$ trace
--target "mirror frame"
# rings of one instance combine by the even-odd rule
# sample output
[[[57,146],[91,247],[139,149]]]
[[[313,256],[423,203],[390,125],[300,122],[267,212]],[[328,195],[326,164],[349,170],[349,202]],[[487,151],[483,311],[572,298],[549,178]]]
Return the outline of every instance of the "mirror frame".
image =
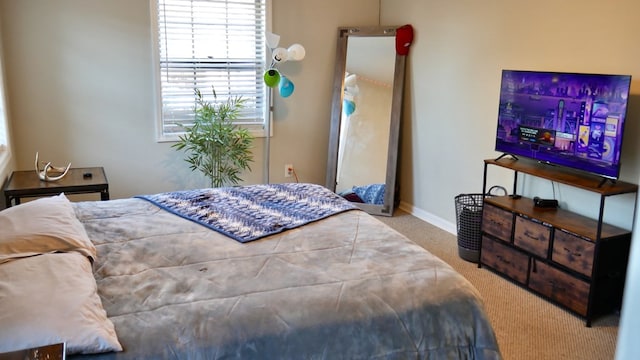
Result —
[[[370,27],[339,27],[338,36],[332,102],[331,121],[326,180],[326,187],[335,192],[337,183],[337,168],[341,120],[345,78],[348,38],[353,37],[395,36],[398,26],[375,26]],[[389,139],[387,155],[387,162],[385,186],[384,201],[382,205],[359,203],[354,202],[359,208],[373,215],[392,216],[395,206],[397,187],[396,188],[400,126],[404,85],[406,56],[395,53],[395,65],[393,81]]]

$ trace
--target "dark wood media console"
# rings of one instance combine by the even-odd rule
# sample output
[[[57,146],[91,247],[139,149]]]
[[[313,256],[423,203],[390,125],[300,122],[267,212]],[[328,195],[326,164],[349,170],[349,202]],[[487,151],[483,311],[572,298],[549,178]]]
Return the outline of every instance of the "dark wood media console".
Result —
[[[522,159],[501,158],[485,160],[483,184],[483,193],[486,193],[487,167],[492,165],[514,170],[514,194],[516,190],[518,173],[524,173],[600,194],[599,217],[594,219],[561,209],[535,207],[532,199],[524,197],[496,196],[484,198],[481,232],[482,236],[479,267],[484,266],[501,275],[586,319],[586,325],[591,326],[592,318],[620,309],[621,305],[631,238],[631,231],[603,223],[606,197],[638,192],[638,185],[617,181],[602,181],[600,177],[578,174],[559,167],[553,167]]]

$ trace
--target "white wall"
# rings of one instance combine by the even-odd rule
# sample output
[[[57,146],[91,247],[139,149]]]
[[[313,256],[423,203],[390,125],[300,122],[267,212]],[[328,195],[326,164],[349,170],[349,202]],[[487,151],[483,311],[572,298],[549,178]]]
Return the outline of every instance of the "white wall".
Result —
[[[203,176],[190,171],[181,154],[170,148],[171,143],[156,143],[155,138],[153,75],[149,0],[29,0],[0,0],[0,13],[5,50],[9,102],[15,149],[16,169],[31,169],[36,150],[42,158],[60,164],[70,162],[75,166],[105,166],[112,198],[121,198],[143,193],[150,193],[208,185]],[[284,182],[284,164],[292,162],[301,181],[323,184],[325,179],[332,82],[338,26],[377,24],[379,16],[378,2],[368,0],[328,1],[275,0],[273,4],[273,32],[280,34],[282,44],[301,43],[306,49],[306,58],[298,63],[286,63],[281,68],[296,85],[295,93],[288,99],[276,97],[274,131],[271,143],[271,182]],[[263,181],[263,139],[256,139],[252,172],[244,175],[245,183],[259,183]]]
[[[616,360],[637,360],[639,352],[637,341],[640,328],[640,308],[638,305],[638,299],[640,299],[640,233],[637,231],[633,234],[630,258],[627,272],[624,297],[617,342],[616,355]],[[634,229],[640,229],[640,216],[636,215]],[[638,201],[640,201],[639,195]]]

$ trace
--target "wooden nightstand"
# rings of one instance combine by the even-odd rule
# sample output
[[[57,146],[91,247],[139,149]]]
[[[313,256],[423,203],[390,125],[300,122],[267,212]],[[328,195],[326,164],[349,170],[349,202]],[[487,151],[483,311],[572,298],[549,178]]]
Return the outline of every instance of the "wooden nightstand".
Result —
[[[59,343],[57,344],[48,345],[35,348],[20,350],[7,353],[0,353],[0,360],[66,360],[66,348],[64,343]]]
[[[41,181],[34,170],[26,171],[14,171],[11,175],[4,188],[4,193],[7,207],[20,204],[20,198],[47,196],[56,195],[61,193],[70,194],[100,193],[101,200],[109,200],[108,182],[103,167],[92,167],[90,168],[71,168],[65,177],[57,181]]]

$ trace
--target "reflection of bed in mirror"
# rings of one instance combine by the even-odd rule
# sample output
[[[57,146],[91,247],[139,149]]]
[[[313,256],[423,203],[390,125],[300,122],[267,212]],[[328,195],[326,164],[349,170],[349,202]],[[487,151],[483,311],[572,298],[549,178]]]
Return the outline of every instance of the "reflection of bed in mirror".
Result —
[[[383,191],[386,175],[386,161],[388,149],[389,127],[389,116],[391,109],[392,84],[363,76],[350,72],[347,64],[348,75],[345,81],[345,99],[343,103],[337,171],[336,190],[339,194],[355,194],[361,202],[382,205],[384,200],[384,196],[361,196],[365,192],[370,192],[381,187]]]
[[[396,171],[400,114],[404,73],[405,56],[397,55],[395,49],[395,27],[369,27],[365,28],[340,28],[339,32],[335,74],[331,132],[327,173],[327,187],[358,205],[362,209],[374,215],[392,215],[395,199],[396,185]]]

